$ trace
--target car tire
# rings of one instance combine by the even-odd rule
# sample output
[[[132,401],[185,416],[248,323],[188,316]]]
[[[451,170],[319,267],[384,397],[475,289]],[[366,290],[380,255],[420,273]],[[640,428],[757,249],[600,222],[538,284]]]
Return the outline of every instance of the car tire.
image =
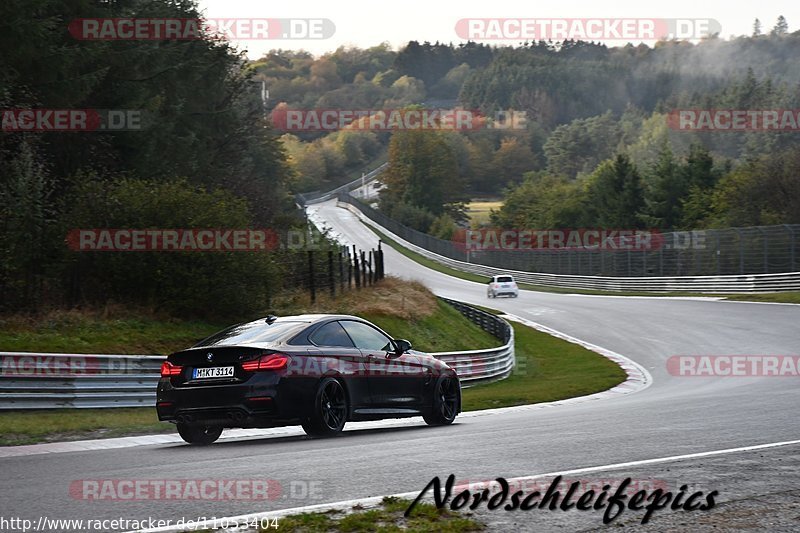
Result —
[[[452,376],[444,376],[437,381],[433,394],[431,411],[423,415],[425,422],[429,425],[450,425],[455,419],[459,411],[459,407],[458,379]]]
[[[311,416],[302,422],[303,429],[310,437],[329,437],[337,435],[341,432],[346,422],[348,414],[348,405],[347,396],[341,382],[334,378],[328,377],[320,381],[315,394]]]
[[[209,426],[184,424],[178,423],[177,428],[178,432],[182,439],[186,442],[193,445],[209,445],[216,441],[221,435],[223,428],[219,426]]]

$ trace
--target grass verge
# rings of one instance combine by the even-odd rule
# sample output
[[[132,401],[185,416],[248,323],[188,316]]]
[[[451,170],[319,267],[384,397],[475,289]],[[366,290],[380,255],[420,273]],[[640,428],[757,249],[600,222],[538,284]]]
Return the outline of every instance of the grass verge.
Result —
[[[732,301],[767,302],[774,303],[787,303],[800,304],[800,292],[783,292],[781,293],[765,293],[741,295],[726,295],[725,298]]]
[[[334,298],[326,294],[320,294],[315,303],[311,303],[306,292],[300,292],[285,300],[277,303],[276,315],[295,314],[301,312],[340,313],[360,316],[376,324],[396,338],[404,338],[411,341],[415,349],[432,352],[488,348],[498,346],[498,340],[467,320],[455,309],[438,299],[422,283],[389,277],[374,285],[363,289],[346,292]]]
[[[720,294],[673,292],[616,291],[608,291],[564,288],[539,285],[518,282],[519,289],[564,294],[598,295],[603,296],[636,296],[659,297],[716,297],[731,301],[786,303],[800,304],[800,292],[783,292],[748,294]],[[418,253],[404,247],[380,231],[365,223],[365,226],[375,233],[386,244],[406,257],[430,269],[464,280],[485,284],[489,281],[488,277],[461,271],[441,264]]]
[[[212,333],[223,328],[227,324],[196,321],[184,321],[142,314],[138,316],[123,315],[118,311],[111,315],[103,311],[54,311],[38,317],[16,316],[0,318],[0,351],[12,351],[58,353],[131,354],[143,355],[167,353],[189,346]]]
[[[77,311],[58,311],[38,317],[8,317],[2,321],[3,328],[0,334],[0,351],[138,354],[164,354],[185,348],[228,325],[188,321],[169,320],[144,314],[136,317],[109,316],[107,312]],[[352,291],[333,299],[322,295],[313,306],[305,294],[300,293],[278,303],[282,314],[296,314],[300,312],[333,312],[359,315],[377,324],[395,337],[411,339],[415,348],[424,351],[450,351],[493,347],[499,344],[498,340],[467,320],[455,309],[439,300],[420,284],[388,278],[382,282],[359,291]],[[0,445],[20,445],[41,442],[110,437],[175,431],[173,425],[158,422],[154,408],[72,409],[0,412]]]
[[[350,512],[304,513],[278,519],[278,529],[283,532],[292,533],[332,533],[345,532],[366,533],[370,532],[385,533],[403,532],[408,533],[422,533],[431,532],[445,533],[483,530],[485,526],[473,519],[446,509],[437,509],[434,504],[418,503],[408,518],[403,516],[411,501],[386,496],[378,507],[366,510],[354,507]],[[266,533],[275,529],[265,528],[260,530]]]
[[[463,409],[467,411],[552,401],[594,393],[611,388],[625,379],[625,373],[614,363],[582,347],[551,336],[520,324],[511,323],[515,330],[517,367],[508,378],[497,382],[463,389]],[[133,408],[129,409],[88,409],[18,412],[0,413],[0,445],[16,445],[44,442],[167,432],[174,431],[172,426],[158,422],[153,408]],[[418,333],[426,330],[435,335],[437,330],[429,324],[424,326],[408,324],[410,338],[418,340]],[[439,321],[439,326],[456,323],[459,317],[451,317],[448,310],[432,320]],[[465,328],[458,328],[465,335]]]
[[[585,348],[517,323],[512,323],[515,333],[516,366],[509,377],[500,381],[463,389],[463,410],[468,411],[554,401],[603,391],[615,386],[626,379],[626,373],[613,362]]]
[[[579,346],[550,336],[519,324],[513,324],[516,334],[517,366],[510,377],[498,382],[472,387],[464,390],[464,410],[473,410],[550,401],[606,390],[625,379],[625,373],[612,362]],[[313,305],[300,295],[279,304],[286,314],[297,313],[299,309],[357,314],[371,320],[396,337],[410,339],[416,348],[425,351],[451,351],[494,347],[499,341],[471,323],[452,307],[439,300],[419,283],[388,278],[375,286],[345,294],[328,302],[323,296]],[[75,312],[59,319],[48,316],[41,320],[14,321],[15,329],[0,336],[0,350],[9,351],[6,341],[19,351],[44,351],[54,348],[67,352],[76,344],[89,353],[168,352],[183,348],[219,329],[221,325],[161,320],[157,318],[106,319],[98,314]],[[0,412],[0,445],[17,445],[41,442],[172,432],[173,425],[158,423],[154,408],[118,409],[114,408]],[[127,342],[133,342],[137,350],[130,350]],[[147,335],[160,335],[154,342]]]
[[[437,301],[437,311],[430,316],[411,321],[396,316],[376,315],[365,317],[386,331],[391,333],[397,338],[403,338],[412,340],[414,349],[418,349],[426,352],[437,352],[480,349],[494,347],[502,344],[499,340],[465,319],[456,309],[444,302]]]
[[[24,411],[0,412],[0,445],[22,445],[49,442],[118,437],[125,436],[176,432],[173,425],[159,422],[154,408],[112,408],[110,409],[67,409]]]

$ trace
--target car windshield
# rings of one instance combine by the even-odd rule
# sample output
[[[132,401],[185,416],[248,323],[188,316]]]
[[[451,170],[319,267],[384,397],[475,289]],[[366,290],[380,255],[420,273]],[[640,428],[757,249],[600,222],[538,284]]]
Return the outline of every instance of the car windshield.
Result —
[[[497,282],[500,283],[505,283],[514,282],[513,277],[509,276],[498,276],[497,278]]]
[[[237,325],[221,331],[207,338],[195,345],[195,347],[218,346],[276,342],[293,337],[305,327],[309,325],[305,322],[293,321],[276,322],[268,325],[264,320]]]

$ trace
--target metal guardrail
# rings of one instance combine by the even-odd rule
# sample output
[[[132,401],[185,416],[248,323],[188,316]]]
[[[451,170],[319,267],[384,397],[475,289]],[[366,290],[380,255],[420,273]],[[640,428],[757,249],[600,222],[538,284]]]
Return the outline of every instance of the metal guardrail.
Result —
[[[156,389],[164,356],[68,354],[0,352],[0,410],[14,410],[71,408],[151,407],[155,405]],[[502,319],[452,300],[446,300],[472,321],[502,341],[504,345],[496,348],[471,351],[431,353],[454,367],[464,382],[470,384],[500,379],[509,375],[514,366],[514,346],[513,329]]]
[[[297,194],[298,203],[304,206],[323,202],[335,198],[341,193],[347,193],[373,180],[384,171],[388,168],[388,163],[384,163],[363,176],[327,192],[316,195],[312,194]]]
[[[336,196],[338,200],[355,206],[368,218],[408,242],[448,259],[506,270],[554,274],[568,276],[653,277],[720,276],[789,273],[800,271],[800,224],[699,230],[655,234],[651,249],[626,250],[598,247],[591,249],[486,250],[468,250],[464,243],[441,239],[406,226],[365,204],[345,191]]]
[[[163,356],[144,356],[0,352],[0,410],[17,409],[88,408],[153,406],[155,402],[155,392]]]
[[[337,199],[362,216],[363,220],[403,246],[443,265],[465,272],[489,277],[500,274],[513,274],[519,282],[542,286],[575,289],[637,292],[686,292],[727,294],[761,292],[794,291],[800,290],[800,272],[789,272],[766,274],[720,275],[700,276],[594,276],[542,273],[502,268],[453,259],[407,240],[395,232],[391,224],[385,224],[385,216],[366,206],[348,194],[340,194]]]
[[[429,353],[433,356],[445,362],[457,372],[464,388],[477,384],[503,379],[509,376],[515,365],[515,346],[514,331],[508,322],[499,317],[457,301],[444,298],[440,298],[456,309],[468,319],[504,343],[501,347],[470,351]]]

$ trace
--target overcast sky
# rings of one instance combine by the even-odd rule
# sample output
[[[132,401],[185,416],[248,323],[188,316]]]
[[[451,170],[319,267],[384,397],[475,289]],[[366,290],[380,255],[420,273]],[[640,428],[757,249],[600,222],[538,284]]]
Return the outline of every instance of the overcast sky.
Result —
[[[460,0],[457,5],[450,6],[431,0],[406,0],[395,2],[366,1],[362,0],[338,2],[311,0],[280,2],[265,0],[200,0],[199,4],[208,18],[325,18],[333,21],[337,29],[332,37],[324,40],[249,40],[236,43],[254,59],[272,48],[304,49],[318,55],[333,50],[342,45],[371,46],[387,41],[396,49],[410,40],[463,43],[455,31],[456,21],[466,18],[520,18],[531,19],[556,18],[710,18],[720,22],[722,38],[751,33],[754,18],[760,18],[765,32],[773,27],[778,16],[785,15],[791,32],[800,28],[800,2],[788,0],[757,2],[744,6],[728,1],[671,0],[655,3],[627,0],[615,2],[612,7],[600,7],[597,2],[581,1],[544,3],[528,1],[490,1]],[[515,44],[513,40],[493,44]],[[608,42],[612,45],[625,43]]]

